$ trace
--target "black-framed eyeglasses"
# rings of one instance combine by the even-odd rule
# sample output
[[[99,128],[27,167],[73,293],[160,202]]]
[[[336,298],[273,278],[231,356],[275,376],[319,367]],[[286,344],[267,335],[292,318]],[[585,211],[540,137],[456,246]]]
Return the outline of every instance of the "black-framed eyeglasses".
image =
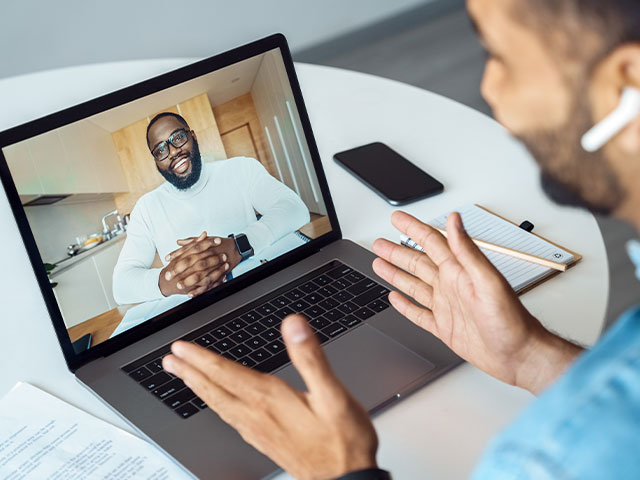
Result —
[[[188,140],[190,131],[183,129],[179,129],[172,134],[167,140],[162,142],[155,146],[151,152],[157,162],[165,160],[169,155],[170,150],[169,143],[176,148],[180,148],[186,144]]]

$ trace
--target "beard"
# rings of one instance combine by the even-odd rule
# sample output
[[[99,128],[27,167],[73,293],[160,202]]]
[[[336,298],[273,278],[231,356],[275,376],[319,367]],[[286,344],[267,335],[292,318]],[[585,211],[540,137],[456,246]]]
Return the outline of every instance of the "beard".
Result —
[[[169,171],[162,170],[158,167],[157,167],[160,174],[170,183],[179,190],[186,190],[190,188],[199,180],[202,169],[202,161],[197,140],[194,137],[193,142],[193,150],[189,156],[189,160],[191,165],[191,171],[188,176],[182,177],[177,175]]]
[[[543,190],[548,197],[557,204],[583,208],[595,213],[609,215],[619,207],[625,198],[625,193],[620,181],[605,156],[602,149],[592,153],[584,151],[581,146],[581,138],[593,123],[591,112],[584,99],[588,98],[586,87],[578,90],[573,102],[568,122],[562,127],[552,130],[540,130],[515,136],[527,147],[541,169],[540,179]]]

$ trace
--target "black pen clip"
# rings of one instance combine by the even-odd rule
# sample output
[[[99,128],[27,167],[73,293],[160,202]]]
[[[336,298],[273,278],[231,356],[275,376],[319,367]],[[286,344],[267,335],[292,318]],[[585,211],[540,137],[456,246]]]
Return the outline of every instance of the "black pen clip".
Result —
[[[526,220],[520,224],[519,227],[526,231],[530,233],[532,232],[534,228],[534,224]]]

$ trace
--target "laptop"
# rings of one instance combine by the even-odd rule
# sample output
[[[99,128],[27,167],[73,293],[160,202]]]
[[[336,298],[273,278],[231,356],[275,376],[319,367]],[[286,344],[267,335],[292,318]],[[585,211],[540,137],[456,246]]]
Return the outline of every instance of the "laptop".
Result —
[[[80,383],[137,428],[139,432],[196,477],[246,479],[269,477],[278,467],[246,443],[177,378],[162,370],[161,360],[174,340],[185,339],[263,373],[278,375],[300,390],[306,387],[290,363],[280,335],[280,324],[287,314],[299,312],[307,317],[339,377],[372,414],[379,412],[462,362],[443,343],[399,315],[388,303],[389,285],[377,278],[371,268],[373,253],[343,238],[285,37],[279,33],[0,133],[0,176],[67,364]],[[171,266],[166,254],[180,247],[177,240],[197,238],[202,232],[232,243],[240,256],[227,271],[193,262],[184,272],[182,287],[168,288],[161,280]],[[195,252],[186,247],[180,253],[195,259]],[[214,246],[208,252],[221,258]]]

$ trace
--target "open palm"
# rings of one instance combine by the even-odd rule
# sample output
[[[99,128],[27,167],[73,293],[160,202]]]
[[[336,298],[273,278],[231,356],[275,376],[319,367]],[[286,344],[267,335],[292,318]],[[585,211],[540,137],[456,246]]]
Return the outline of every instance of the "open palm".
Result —
[[[373,267],[377,274],[416,301],[414,302],[398,292],[391,292],[389,300],[398,311],[413,322],[436,336],[462,358],[500,380],[536,390],[539,382],[532,383],[533,378],[519,379],[523,374],[531,378],[534,359],[540,354],[541,346],[552,335],[526,310],[504,278],[486,258],[465,232],[459,214],[450,214],[447,223],[447,238],[436,230],[404,212],[395,212],[392,218],[393,226],[412,238],[424,248],[425,254],[379,238],[374,244],[374,251],[380,257],[374,261]]]

